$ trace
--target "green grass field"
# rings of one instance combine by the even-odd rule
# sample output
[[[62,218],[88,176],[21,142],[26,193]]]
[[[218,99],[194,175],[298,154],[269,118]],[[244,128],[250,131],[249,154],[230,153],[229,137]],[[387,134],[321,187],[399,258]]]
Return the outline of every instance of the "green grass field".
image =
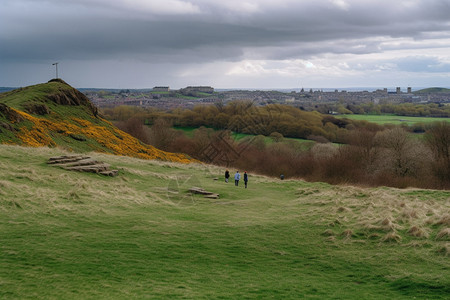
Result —
[[[242,133],[232,132],[231,134],[231,138],[236,141],[238,142],[244,139],[250,139],[256,136],[254,135]],[[304,139],[290,138],[283,138],[283,140],[288,141],[292,141],[297,142],[305,146],[306,149],[311,147],[314,143],[313,141]],[[199,128],[193,127],[174,127],[174,129],[182,131],[186,136],[192,138],[194,135],[194,131]],[[265,136],[264,140],[266,144],[270,144],[273,143],[273,139],[269,137]]]
[[[395,125],[402,124],[413,125],[417,123],[428,123],[445,121],[450,122],[450,118],[444,118],[422,117],[410,117],[406,116],[388,115],[364,115],[350,114],[348,115],[338,115],[337,118],[346,118],[354,120],[363,120],[374,123],[381,124],[397,124]]]
[[[299,299],[447,299],[450,292],[449,234],[450,220],[450,191],[333,186],[322,183],[309,183],[298,180],[279,180],[250,174],[249,189],[222,181],[223,168],[195,164],[185,165],[92,153],[92,157],[106,162],[121,171],[118,177],[111,177],[67,171],[45,163],[49,157],[68,153],[58,149],[34,148],[0,145],[0,299],[176,299]],[[198,186],[220,194],[220,199],[210,200],[185,193],[191,186]]]

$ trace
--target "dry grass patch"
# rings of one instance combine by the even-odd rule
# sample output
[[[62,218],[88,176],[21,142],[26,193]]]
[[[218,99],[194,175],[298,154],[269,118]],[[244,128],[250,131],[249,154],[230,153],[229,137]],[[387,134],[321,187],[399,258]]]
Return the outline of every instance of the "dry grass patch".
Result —
[[[322,234],[322,235],[327,236],[333,236],[335,235],[333,231],[330,229],[326,229]]]
[[[407,232],[409,235],[420,238],[428,238],[429,236],[428,232],[423,228],[416,226],[412,226]]]
[[[444,228],[440,230],[436,236],[436,239],[441,240],[450,240],[450,228]]]
[[[431,241],[423,240],[414,240],[404,245],[405,247],[418,248],[429,247],[433,246],[433,243],[429,242]]]
[[[354,233],[353,230],[349,229],[347,229],[345,230],[339,235],[347,239],[350,239],[353,235],[354,237]]]
[[[389,231],[394,230],[400,228],[400,227],[398,224],[394,223],[393,219],[388,217],[389,218],[385,218],[379,221],[380,227],[383,231]]]
[[[337,212],[351,212],[351,209],[350,208],[344,207],[340,206],[342,207],[338,207],[337,210]]]
[[[437,249],[437,253],[441,254],[447,257],[450,256],[450,243],[447,243]]]
[[[450,214],[448,214],[443,216],[434,224],[438,225],[441,225],[450,226]]]
[[[383,242],[397,242],[397,243],[401,241],[402,239],[402,237],[398,234],[395,232],[393,231],[388,233],[380,240]]]
[[[323,191],[312,188],[302,188],[299,192],[300,199],[310,207],[308,213],[320,216],[318,224],[325,224],[329,227],[340,228],[345,231],[340,236],[346,239],[352,236],[364,237],[369,240],[376,240],[384,242],[409,243],[413,240],[427,240],[431,243],[436,243],[436,240],[448,240],[450,233],[448,229],[450,221],[450,192],[442,191],[426,191],[410,189],[405,190],[386,188],[367,189],[348,186],[333,186]],[[330,231],[325,231],[323,236],[333,236],[326,233]]]

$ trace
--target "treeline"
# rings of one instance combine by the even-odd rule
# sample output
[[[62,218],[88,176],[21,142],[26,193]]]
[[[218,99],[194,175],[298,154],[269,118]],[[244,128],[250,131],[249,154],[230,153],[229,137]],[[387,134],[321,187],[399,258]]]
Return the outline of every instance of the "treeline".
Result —
[[[411,138],[410,134],[402,128],[398,127],[377,132],[369,131],[364,129],[352,131],[348,137],[347,144],[338,146],[331,144],[316,143],[310,150],[299,150],[293,143],[276,143],[264,146],[251,143],[234,164],[240,169],[249,169],[259,173],[275,176],[283,174],[288,178],[301,178],[311,181],[322,181],[334,184],[354,184],[372,186],[412,187],[446,189],[450,189],[450,123],[443,122],[434,124],[426,133],[424,139]]]
[[[322,113],[327,113],[330,111],[334,111],[343,114],[392,114],[400,116],[429,117],[450,117],[450,106],[441,104],[431,103],[426,104],[404,103],[397,103],[395,104],[391,103],[375,104],[371,101],[366,103],[346,103],[326,104],[318,106],[314,109]]]
[[[167,120],[158,119],[151,128],[144,126],[136,117],[120,124],[124,130],[161,149],[172,152],[182,152],[202,161],[255,173],[278,177],[282,174],[287,178],[300,178],[310,181],[320,181],[336,184],[353,184],[369,186],[389,186],[401,188],[410,187],[445,189],[450,189],[450,124],[446,122],[435,123],[430,126],[422,139],[411,137],[410,133],[400,127],[378,131],[371,131],[363,128],[352,130],[346,137],[346,144],[338,145],[330,143],[315,143],[312,147],[306,148],[299,142],[285,139],[278,135],[272,135],[273,143],[266,143],[267,138],[261,135],[248,137],[238,142],[232,139],[230,131],[217,131],[210,128],[201,127],[195,130],[192,137],[188,137],[182,132],[174,129]]]
[[[329,115],[324,115],[318,112],[308,112],[291,106],[274,104],[263,106],[255,106],[251,101],[235,101],[225,105],[221,104],[197,106],[192,109],[177,109],[169,111],[162,111],[151,108],[142,108],[122,106],[102,110],[108,120],[119,121],[126,121],[132,117],[142,121],[145,125],[153,125],[157,119],[163,119],[174,126],[189,127],[198,127],[203,126],[213,128],[217,130],[230,130],[234,132],[267,136],[278,133],[286,137],[308,139],[324,142],[332,142],[343,143],[350,130],[365,128],[371,131],[380,131],[383,127],[369,122],[335,118]]]
[[[150,108],[120,107],[104,110],[103,114],[120,128],[147,143],[166,151],[185,153],[194,158],[210,163],[226,166],[232,166],[242,170],[272,176],[284,174],[286,178],[301,178],[312,181],[322,181],[335,184],[344,183],[374,186],[412,187],[450,189],[450,124],[446,122],[438,122],[421,127],[425,134],[413,135],[416,127],[394,126],[382,126],[364,121],[343,120],[315,112],[308,112],[288,106],[278,105],[256,106],[249,102],[232,102],[226,105],[199,106],[192,109],[165,111]],[[175,130],[174,126],[198,127],[189,138],[181,130]],[[231,138],[231,131],[252,134],[238,142]],[[284,137],[305,138],[316,141],[306,148],[302,143]],[[267,137],[271,137],[272,142],[267,144]],[[328,141],[339,142],[333,144]]]

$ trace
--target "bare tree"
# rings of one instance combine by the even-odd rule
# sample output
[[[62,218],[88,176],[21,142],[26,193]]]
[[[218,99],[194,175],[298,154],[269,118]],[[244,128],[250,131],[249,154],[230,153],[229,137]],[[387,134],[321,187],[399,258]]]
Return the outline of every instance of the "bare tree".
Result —
[[[125,121],[119,122],[116,123],[117,127],[143,142],[144,143],[148,144],[150,141],[149,137],[149,133],[147,129],[143,124],[143,122],[141,118],[137,117],[132,117]]]
[[[396,128],[377,133],[376,140],[382,149],[378,165],[380,169],[391,170],[396,176],[403,177],[408,176],[413,177],[417,177],[426,175],[426,168],[430,160],[430,153],[422,143],[408,136],[408,133],[403,129],[397,126]]]
[[[439,122],[434,124],[427,131],[425,135],[425,140],[427,145],[433,153],[435,160],[433,164],[433,169],[435,174],[446,186],[450,186],[450,124],[447,122]]]
[[[162,118],[158,118],[150,129],[150,140],[152,145],[160,149],[165,150],[169,150],[171,145],[177,136],[177,131],[172,128],[172,124],[168,121]]]
[[[446,122],[438,122],[433,124],[433,126],[428,129],[426,133],[425,138],[427,144],[437,158],[441,158],[445,160],[450,160],[450,123]]]

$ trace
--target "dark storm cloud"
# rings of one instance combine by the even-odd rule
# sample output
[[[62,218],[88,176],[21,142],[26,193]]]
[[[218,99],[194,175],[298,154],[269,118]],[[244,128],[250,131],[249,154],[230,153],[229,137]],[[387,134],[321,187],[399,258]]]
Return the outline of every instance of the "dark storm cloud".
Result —
[[[447,72],[449,57],[444,51],[450,47],[450,0],[401,0],[397,1],[377,0],[219,0],[0,0],[0,80],[14,77],[13,71],[6,76],[1,70],[14,70],[14,65],[30,63],[36,64],[47,64],[57,60],[71,62],[71,71],[78,61],[94,73],[100,68],[110,70],[104,79],[118,72],[114,67],[109,67],[105,62],[120,61],[125,73],[133,75],[135,70],[139,70],[141,76],[155,81],[157,75],[149,75],[144,71],[150,67],[155,74],[186,79],[199,72],[196,66],[202,66],[201,73],[208,79],[216,75],[213,69],[220,68],[221,73],[239,76],[248,75],[249,70],[258,76],[275,76],[279,75],[295,77],[296,68],[308,64],[308,72],[317,72],[317,77],[321,77],[330,66],[341,79],[347,72],[371,69],[437,73]],[[416,58],[429,53],[432,61]],[[399,56],[409,58],[403,60],[395,61]],[[224,82],[233,84],[228,77]],[[362,56],[366,61],[358,61]]]
[[[46,59],[54,57],[62,57],[72,59],[89,59],[106,58],[117,55],[119,56],[132,55],[143,59],[149,55],[172,56],[178,53],[196,56],[194,50],[206,46],[221,48],[230,48],[227,52],[221,51],[213,51],[197,55],[205,59],[214,59],[221,58],[228,59],[243,54],[239,47],[248,44],[246,36],[263,36],[268,32],[265,30],[245,27],[228,24],[208,24],[196,22],[185,23],[175,22],[169,22],[141,21],[129,22],[122,20],[103,20],[93,24],[66,24],[68,28],[77,28],[76,31],[59,29],[37,34],[14,36],[2,40],[5,46],[0,48],[0,56],[6,59]],[[228,41],[233,41],[236,47],[230,47]]]
[[[5,60],[50,59],[56,57],[75,59],[94,59],[118,56],[135,56],[141,59],[150,59],[154,56],[164,60],[179,56],[196,61],[225,60],[233,61],[242,58],[244,48],[266,48],[261,55],[277,59],[302,57],[324,53],[367,53],[380,51],[376,40],[359,47],[357,39],[383,36],[420,38],[424,32],[445,32],[449,30],[450,1],[280,1],[277,6],[266,1],[248,1],[256,4],[254,11],[233,11],[213,1],[177,1],[195,9],[184,14],[177,12],[172,15],[149,11],[140,11],[139,6],[146,1],[28,1],[37,9],[31,13],[17,14],[8,15],[7,8],[16,7],[18,0],[14,6],[10,0],[2,6],[0,37],[0,57]],[[268,52],[269,47],[285,46],[285,51]]]

